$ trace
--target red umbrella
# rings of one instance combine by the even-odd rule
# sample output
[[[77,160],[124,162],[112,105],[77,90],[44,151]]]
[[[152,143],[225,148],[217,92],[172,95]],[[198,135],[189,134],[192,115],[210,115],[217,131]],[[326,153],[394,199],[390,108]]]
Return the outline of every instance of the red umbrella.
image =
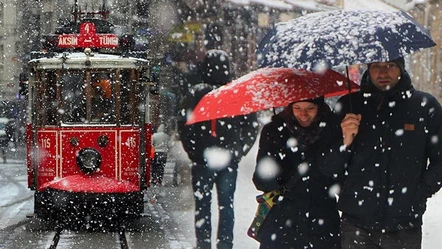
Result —
[[[287,106],[291,102],[314,98],[321,96],[329,97],[336,96],[348,93],[347,79],[344,75],[329,69],[320,73],[302,69],[280,68],[261,68],[210,92],[203,97],[194,109],[186,124],[192,124],[198,122],[240,115],[244,115],[255,112],[272,108]],[[359,85],[351,81],[352,89],[359,89]]]

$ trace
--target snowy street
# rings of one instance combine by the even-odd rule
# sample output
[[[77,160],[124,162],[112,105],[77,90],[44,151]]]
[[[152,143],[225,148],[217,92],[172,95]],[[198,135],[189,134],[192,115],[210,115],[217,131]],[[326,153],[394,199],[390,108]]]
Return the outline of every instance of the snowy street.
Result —
[[[0,0],[0,228],[0,249],[145,249],[282,249],[399,248],[419,247],[422,218],[422,249],[442,248],[442,189],[429,198],[442,183],[442,1],[414,0],[141,0],[133,1],[103,0],[46,0],[36,1]],[[262,245],[247,234],[252,221],[251,235],[260,240]]]

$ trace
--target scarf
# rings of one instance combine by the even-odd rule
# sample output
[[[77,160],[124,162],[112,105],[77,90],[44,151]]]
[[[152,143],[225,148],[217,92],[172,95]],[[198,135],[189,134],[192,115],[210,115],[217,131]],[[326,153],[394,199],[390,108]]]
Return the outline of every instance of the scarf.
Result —
[[[324,126],[320,123],[332,112],[326,103],[319,107],[318,114],[314,119],[310,126],[306,127],[301,126],[293,114],[292,105],[290,105],[287,107],[280,113],[274,116],[281,118],[284,122],[291,135],[297,140],[298,144],[298,148],[302,151],[306,151],[309,147],[311,145],[318,141],[322,137],[322,133]]]

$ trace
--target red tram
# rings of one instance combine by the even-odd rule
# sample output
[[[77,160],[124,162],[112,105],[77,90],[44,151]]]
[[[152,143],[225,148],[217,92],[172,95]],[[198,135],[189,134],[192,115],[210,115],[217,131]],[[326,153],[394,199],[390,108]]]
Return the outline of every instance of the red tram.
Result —
[[[94,13],[74,12],[75,19],[70,25],[61,28],[53,35],[46,36],[42,47],[47,51],[33,53],[32,58],[29,62],[30,73],[28,89],[27,159],[28,187],[35,191],[34,214],[40,218],[67,216],[78,214],[105,216],[112,214],[136,217],[143,212],[143,191],[149,187],[150,175],[152,120],[152,96],[156,94],[149,79],[152,64],[145,53],[137,53],[130,51],[134,41],[131,36],[112,33],[112,25],[104,19],[90,18],[91,14],[106,14],[102,11]]]

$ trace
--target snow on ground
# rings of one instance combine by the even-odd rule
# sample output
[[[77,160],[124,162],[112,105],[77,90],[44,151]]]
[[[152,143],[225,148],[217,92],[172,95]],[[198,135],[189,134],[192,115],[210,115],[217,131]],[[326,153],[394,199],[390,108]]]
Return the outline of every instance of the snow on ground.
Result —
[[[438,193],[428,200],[427,210],[424,216],[423,235],[423,239],[422,248],[425,249],[440,248],[440,244],[441,240],[440,235],[440,231],[442,231],[442,211],[441,213],[442,205],[442,191],[439,191]]]
[[[255,197],[261,192],[257,191],[252,181],[253,172],[254,172],[258,143],[257,141],[246,157],[243,158],[239,165],[237,184],[237,189],[235,193],[235,200],[234,205],[235,211],[234,244],[234,248],[243,249],[255,249],[259,247],[259,243],[247,236],[247,231],[256,211],[257,203]]]

